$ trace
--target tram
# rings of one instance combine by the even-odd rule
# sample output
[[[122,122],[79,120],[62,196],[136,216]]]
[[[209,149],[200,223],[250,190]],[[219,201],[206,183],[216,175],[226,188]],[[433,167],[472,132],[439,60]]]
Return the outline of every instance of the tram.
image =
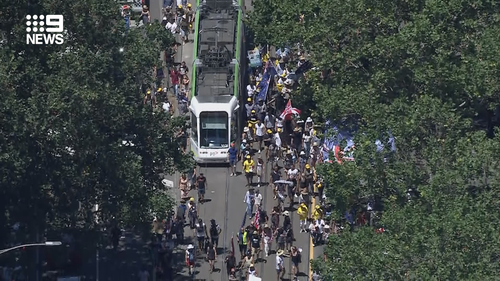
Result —
[[[238,2],[231,0],[198,0],[195,24],[194,56],[191,98],[189,109],[191,126],[190,131],[190,146],[197,163],[227,163],[227,151],[232,141],[238,142],[239,137],[243,123],[243,113],[239,105],[241,97],[239,91],[243,90],[245,66],[239,62],[246,62],[242,34],[243,36],[242,12]]]

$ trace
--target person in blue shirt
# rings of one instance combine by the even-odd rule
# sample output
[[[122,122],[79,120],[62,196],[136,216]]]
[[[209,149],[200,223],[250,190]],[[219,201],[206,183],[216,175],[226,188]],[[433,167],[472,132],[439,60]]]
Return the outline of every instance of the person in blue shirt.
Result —
[[[231,171],[231,175],[229,176],[236,176],[236,166],[237,160],[238,150],[235,146],[235,144],[236,143],[232,142],[230,147],[228,151],[228,159]]]

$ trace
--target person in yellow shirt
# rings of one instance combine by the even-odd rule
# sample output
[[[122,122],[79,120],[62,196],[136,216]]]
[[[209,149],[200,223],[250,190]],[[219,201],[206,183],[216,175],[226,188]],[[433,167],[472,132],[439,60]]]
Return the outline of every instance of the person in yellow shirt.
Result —
[[[306,232],[307,224],[307,220],[309,212],[307,206],[304,202],[299,205],[297,212],[298,215],[300,220],[300,232]]]
[[[319,197],[320,202],[323,202],[324,186],[322,182],[317,182],[315,185],[315,195],[316,193]]]
[[[250,155],[247,155],[245,160],[243,163],[243,170],[244,170],[247,181],[247,186],[249,186],[252,184],[253,180],[253,171],[255,166],[255,162],[253,160]]]
[[[323,218],[323,211],[321,207],[322,206],[316,205],[313,216],[315,221]]]

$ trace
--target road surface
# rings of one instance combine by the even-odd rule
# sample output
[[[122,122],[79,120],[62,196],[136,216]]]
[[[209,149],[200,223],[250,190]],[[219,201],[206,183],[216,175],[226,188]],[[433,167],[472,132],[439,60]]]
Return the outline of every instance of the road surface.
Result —
[[[233,237],[237,253],[236,234],[243,223],[248,226],[248,220],[244,221],[246,204],[242,203],[247,190],[245,176],[230,177],[228,166],[219,167],[209,166],[202,166],[198,168],[198,173],[203,173],[207,178],[208,186],[206,196],[207,202],[200,207],[200,217],[208,224],[211,218],[216,220],[223,230],[219,242],[218,254],[216,264],[217,271],[210,273],[208,264],[202,257],[197,260],[195,280],[207,280],[228,281],[224,261],[227,252],[231,250],[231,237]],[[295,245],[303,249],[303,261],[300,267],[301,273],[298,280],[309,280],[309,260],[311,256],[316,257],[323,251],[318,247],[313,252],[311,242],[308,234],[298,232],[299,221],[294,208],[291,216],[296,238]],[[265,281],[276,280],[275,257],[274,250],[272,255],[265,259],[255,264],[259,276]],[[178,262],[177,272],[174,278],[175,281],[190,280],[187,269],[184,265],[184,252],[187,245],[182,245],[176,249]],[[193,43],[189,42],[181,47],[175,62],[185,61],[188,66],[193,64]],[[272,191],[268,185],[264,185],[260,189],[263,199],[263,205],[269,214],[275,203]],[[153,19],[161,19],[161,12],[162,0],[151,0],[151,12]],[[179,174],[165,177],[173,181],[175,186],[172,195],[179,201],[180,194],[177,189]],[[291,263],[288,257],[285,261],[287,273],[284,280],[292,280],[290,275],[291,269]],[[263,182],[268,182],[271,168],[266,166]],[[251,10],[251,0],[245,0],[245,6],[247,10]],[[192,231],[188,228],[185,229],[186,236],[192,236]],[[196,0],[189,0],[195,10]],[[241,163],[238,163],[238,171],[241,171]],[[196,192],[192,191],[192,196],[196,197]]]

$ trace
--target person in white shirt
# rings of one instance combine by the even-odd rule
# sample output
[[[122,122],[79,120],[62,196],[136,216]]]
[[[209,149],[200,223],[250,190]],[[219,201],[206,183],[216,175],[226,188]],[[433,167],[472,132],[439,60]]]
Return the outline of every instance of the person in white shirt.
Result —
[[[248,271],[248,277],[251,276],[257,277],[257,272],[255,267],[254,264],[251,264]]]
[[[255,84],[252,81],[249,85],[248,84],[246,88],[247,90],[247,94],[248,98],[252,98],[257,89]]]
[[[255,189],[254,200],[254,211],[257,212],[258,212],[259,208],[261,205],[263,199],[262,195],[259,190],[260,189]]]
[[[175,34],[177,30],[177,23],[175,21],[171,21],[167,23],[165,27],[166,29],[171,31],[172,34]]]
[[[295,193],[294,191],[297,186],[297,180],[299,172],[298,169],[297,170],[293,164],[288,171],[287,174],[288,176],[288,180],[292,182],[294,184],[292,185],[288,185],[288,196],[290,201],[290,205],[291,207],[294,203],[294,197]]]
[[[167,101],[162,103],[162,107],[165,111],[170,113],[171,109],[171,103]]]
[[[278,132],[276,132],[273,137],[273,140],[272,140],[276,146],[278,150],[280,150],[282,145],[281,136],[280,138],[280,133]],[[278,157],[280,156],[278,152]]]
[[[260,121],[262,120],[258,120],[258,122],[255,126],[256,133],[257,139],[259,143],[259,149],[258,153],[261,153],[263,140],[265,132],[265,125]]]
[[[254,199],[254,191],[251,187],[247,192],[246,191],[245,197],[243,202],[247,204],[246,213],[249,218],[253,217],[252,216],[252,211]]]
[[[276,124],[276,126],[275,130],[281,132],[283,129],[283,120],[282,118],[278,116],[276,119],[275,126]]]
[[[274,123],[274,119],[267,111],[266,114],[264,118],[264,122],[267,129],[273,129],[275,128]]]

